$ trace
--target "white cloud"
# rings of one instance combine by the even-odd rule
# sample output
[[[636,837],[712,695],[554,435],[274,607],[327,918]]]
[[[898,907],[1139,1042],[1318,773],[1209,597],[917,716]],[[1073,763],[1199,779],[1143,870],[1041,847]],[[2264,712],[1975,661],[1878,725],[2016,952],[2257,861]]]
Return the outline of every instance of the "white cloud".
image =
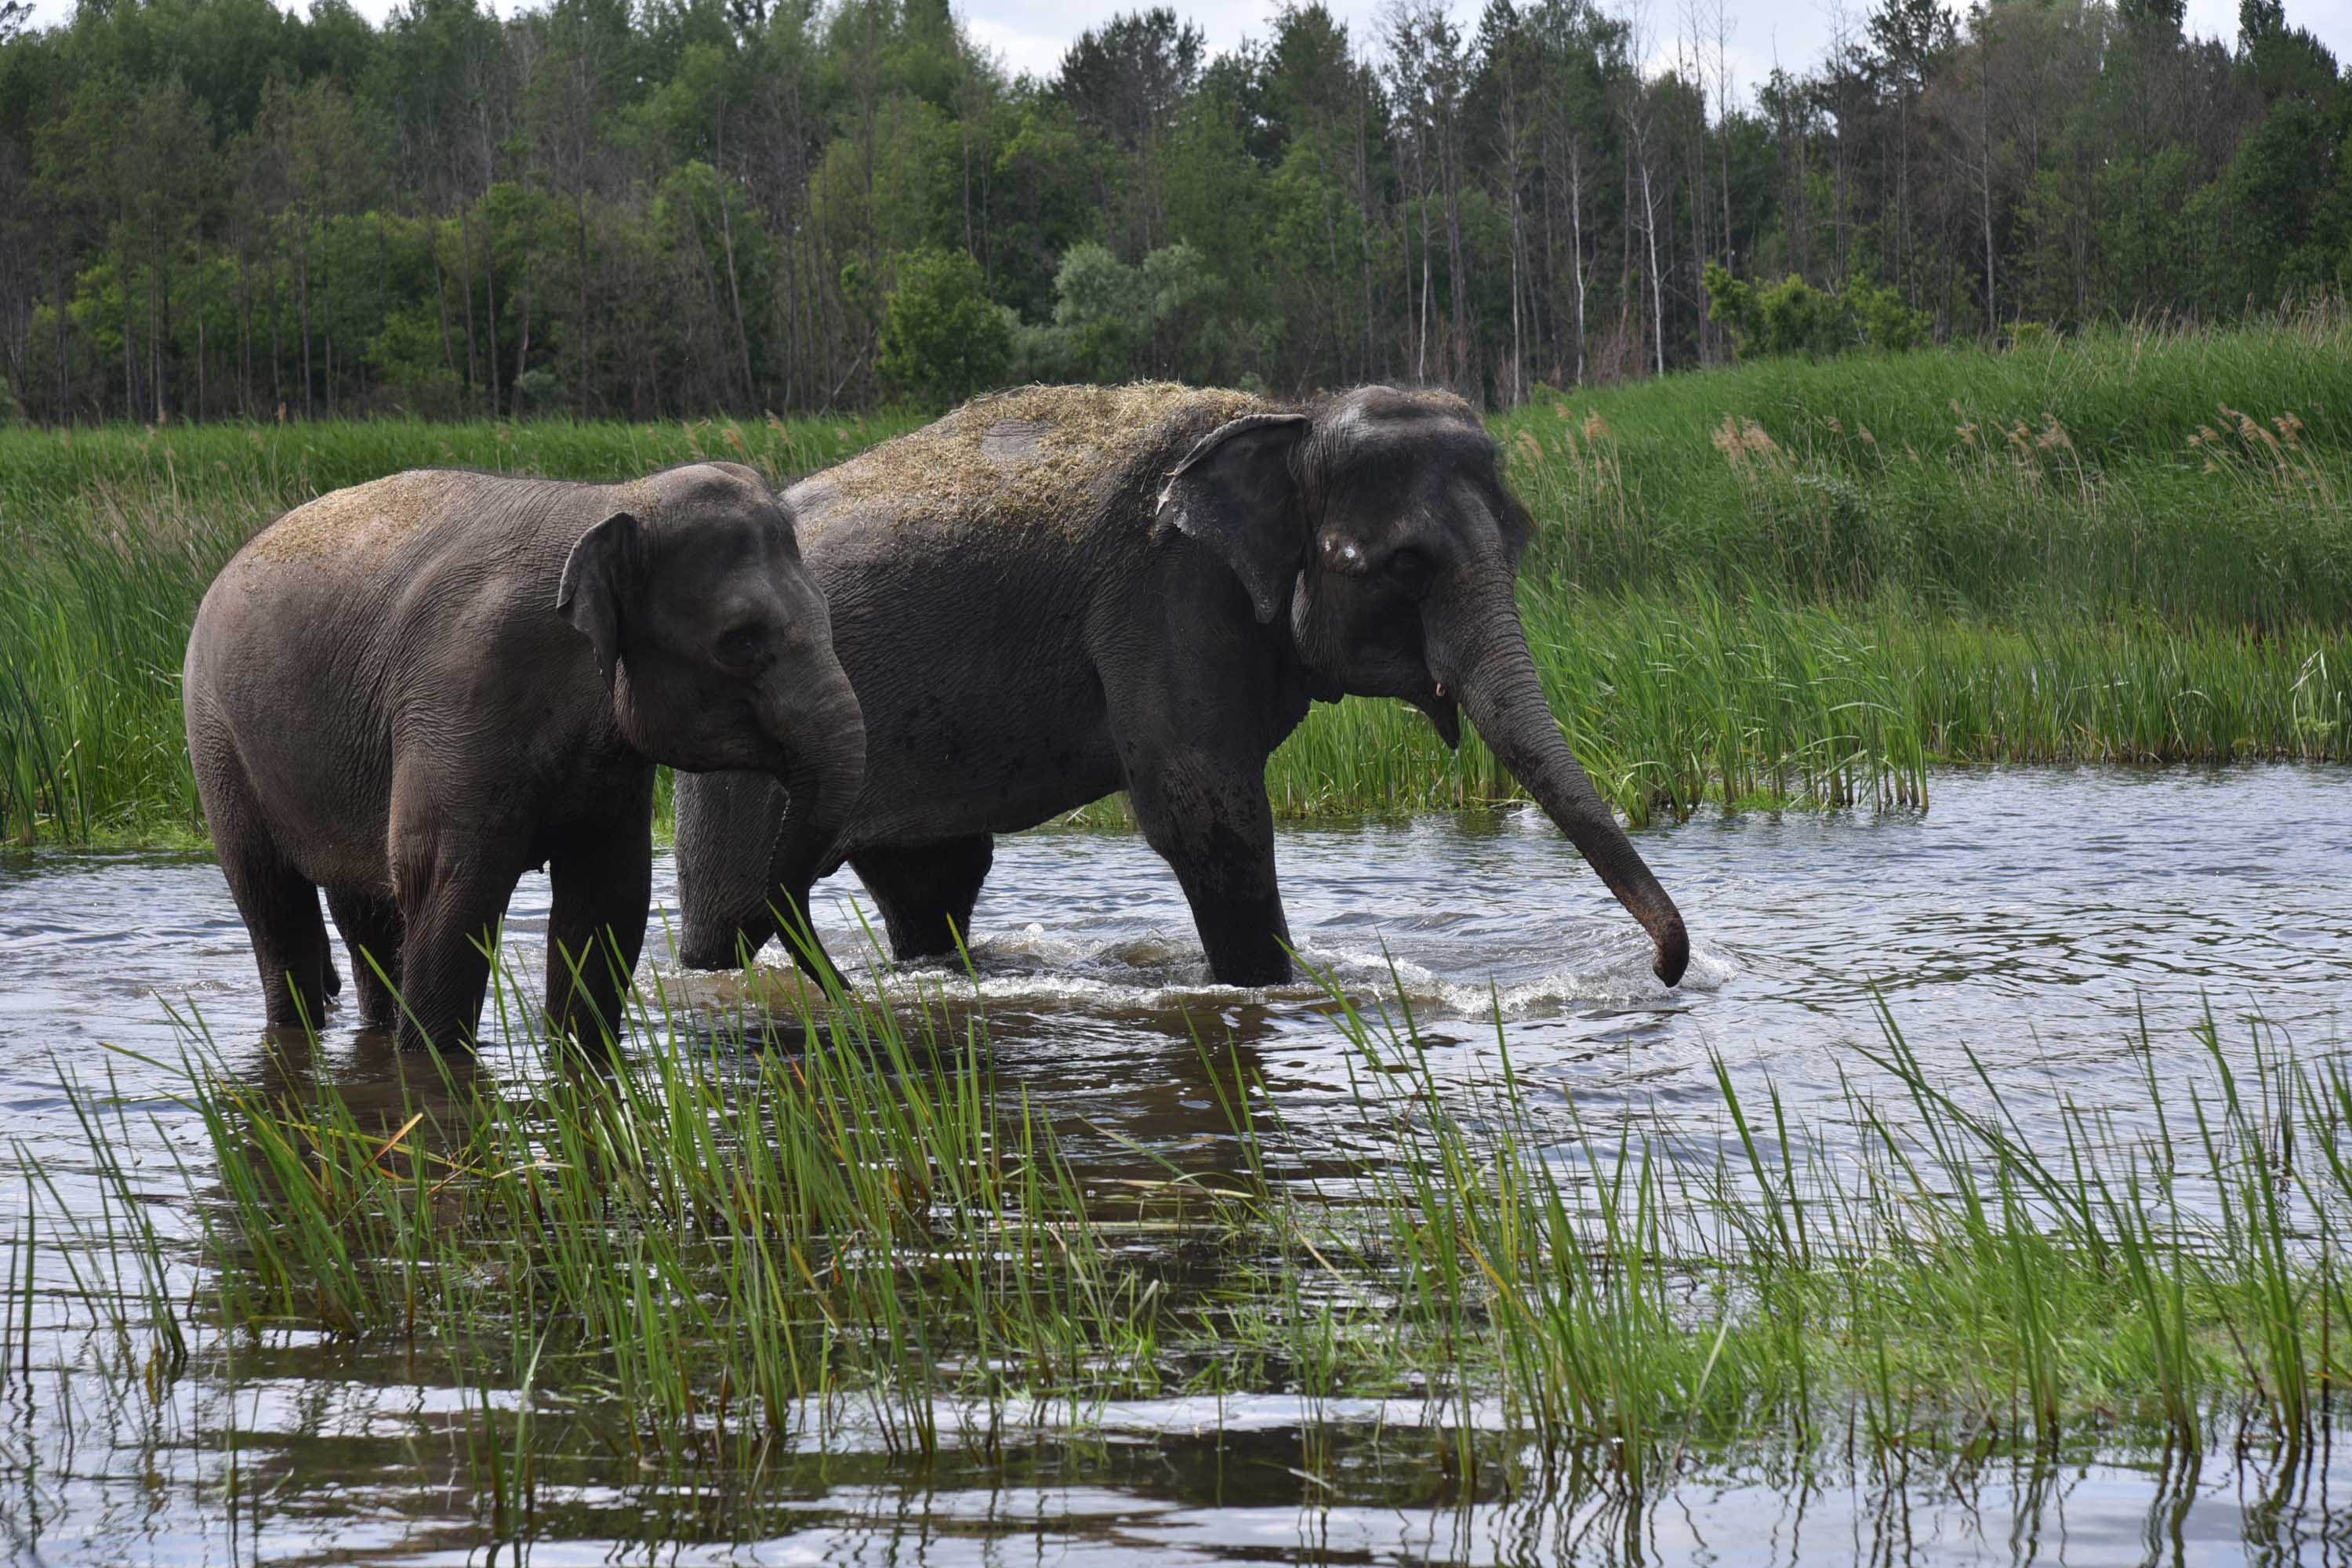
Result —
[[[967,34],[982,50],[993,56],[1010,77],[1029,74],[1042,79],[1053,76],[1070,40],[1057,35],[1026,31],[1006,22],[989,17],[966,16],[964,20]]]

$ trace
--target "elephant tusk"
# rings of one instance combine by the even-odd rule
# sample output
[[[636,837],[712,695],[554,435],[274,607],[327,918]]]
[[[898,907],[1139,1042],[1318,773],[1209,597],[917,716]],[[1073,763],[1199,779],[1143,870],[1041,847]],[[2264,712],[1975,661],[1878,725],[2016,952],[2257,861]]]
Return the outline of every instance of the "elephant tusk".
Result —
[[[1445,691],[1443,682],[1435,683],[1434,695],[1440,698],[1444,698]]]

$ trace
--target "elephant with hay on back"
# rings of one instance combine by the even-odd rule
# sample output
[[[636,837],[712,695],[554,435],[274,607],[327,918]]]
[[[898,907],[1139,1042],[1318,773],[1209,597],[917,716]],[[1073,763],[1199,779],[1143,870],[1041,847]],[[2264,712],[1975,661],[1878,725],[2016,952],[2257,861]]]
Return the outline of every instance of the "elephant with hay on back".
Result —
[[[1532,522],[1501,481],[1496,444],[1468,404],[1448,395],[1369,386],[1291,407],[1237,392],[1150,385],[1033,388],[978,399],[924,428],[803,480],[788,492],[805,560],[830,605],[836,647],[867,725],[867,771],[845,823],[828,822],[765,776],[719,773],[681,779],[677,802],[684,962],[723,968],[803,916],[812,882],[846,860],[868,889],[898,958],[950,952],[968,923],[999,834],[1023,830],[1124,787],[1146,838],[1176,871],[1217,981],[1261,986],[1292,975],[1264,768],[1314,701],[1355,694],[1404,699],[1456,744],[1461,711],[1650,935],[1656,975],[1675,984],[1689,959],[1684,921],[1594,789],[1549,711],[1516,606],[1516,573]],[[827,961],[813,947],[802,962],[821,973]]]

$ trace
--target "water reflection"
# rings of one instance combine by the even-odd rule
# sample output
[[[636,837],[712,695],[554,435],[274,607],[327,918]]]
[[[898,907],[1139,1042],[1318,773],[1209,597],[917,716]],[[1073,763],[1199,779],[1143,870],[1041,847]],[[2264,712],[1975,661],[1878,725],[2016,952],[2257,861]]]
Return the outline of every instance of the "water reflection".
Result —
[[[560,1409],[526,1507],[538,1547],[499,1549],[477,1484],[475,1414],[436,1389],[362,1391],[310,1378],[250,1385],[233,1407],[197,1413],[204,1427],[240,1453],[236,1504],[202,1521],[158,1514],[131,1488],[68,1475],[38,1486],[42,1511],[82,1519],[90,1561],[441,1563],[618,1562],[923,1565],[1035,1563],[1367,1564],[1571,1563],[1610,1567],[1689,1563],[2074,1565],[2344,1563],[2352,1550],[2344,1475],[2326,1448],[2235,1458],[2226,1451],[1946,1458],[1885,1468],[1844,1466],[1829,1454],[1768,1450],[1738,1466],[1692,1460],[1649,1491],[1630,1490],[1606,1458],[1572,1450],[1548,1467],[1534,1456],[1405,1424],[1373,1440],[1360,1426],[1336,1436],[1258,1411],[1171,1414],[1095,1438],[1017,1441],[992,1456],[950,1452],[918,1467],[837,1440],[829,1455],[781,1455],[757,1477],[711,1469],[688,1481],[612,1466],[596,1434],[563,1426]],[[0,1526],[26,1540],[26,1491],[0,1495]]]

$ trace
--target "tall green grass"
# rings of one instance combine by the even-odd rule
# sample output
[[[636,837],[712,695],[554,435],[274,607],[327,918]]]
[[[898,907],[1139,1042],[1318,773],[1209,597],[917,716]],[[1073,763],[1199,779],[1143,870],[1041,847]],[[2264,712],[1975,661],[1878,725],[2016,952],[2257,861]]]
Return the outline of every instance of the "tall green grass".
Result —
[[[1714,1104],[1676,1102],[1671,1127],[1632,1113],[1601,1121],[1517,1079],[1504,1038],[1485,1081],[1440,1087],[1411,1015],[1332,998],[1354,1059],[1351,1157],[1213,1047],[1200,1069],[1230,1134],[1211,1168],[1129,1149],[1116,1178],[1072,1156],[1048,1112],[994,1085],[982,1013],[950,994],[812,997],[797,989],[783,1018],[703,1016],[641,994],[636,1050],[513,1087],[428,1062],[394,1104],[362,1114],[325,1083],[240,1078],[192,1041],[184,1095],[206,1135],[181,1175],[202,1227],[194,1289],[174,1279],[107,1147],[120,1102],[79,1095],[113,1201],[64,1224],[112,1273],[85,1279],[93,1357],[122,1402],[163,1400],[179,1378],[229,1380],[253,1345],[320,1343],[321,1373],[359,1362],[467,1394],[476,1479],[505,1533],[530,1517],[534,1473],[557,1451],[616,1468],[756,1477],[778,1448],[852,1423],[902,1454],[993,1446],[1020,1426],[1086,1431],[1111,1401],[1174,1394],[1287,1393],[1308,1430],[1364,1419],[1358,1399],[1417,1402],[1472,1467],[1480,1430],[1609,1469],[1637,1491],[1694,1448],[1832,1444],[1891,1466],[1918,1455],[2091,1452],[2119,1443],[2302,1448],[2321,1436],[2348,1364],[2340,1258],[2352,1217],[2352,1083],[2340,1061],[2297,1062],[2262,1037],[2242,1048],[2200,1025],[2209,1071],[2160,1082],[2144,1039],[2153,1124],[2036,1098],[2031,1119],[1984,1067],[1941,1082],[1891,1021],[1827,1119],[1799,1120],[1768,1085],[1760,1100],[1718,1062]],[[499,998],[529,1049],[530,1016],[502,973]],[[2,1361],[31,1363],[12,1319]]]
[[[1989,616],[2051,605],[2091,616],[2138,610],[2261,629],[2352,623],[2352,311],[2337,302],[2222,332],[2140,326],[2007,353],[1980,348],[1812,363],[1780,360],[1557,398],[1496,421],[1513,482],[1540,524],[1533,562],[1591,592],[1655,590],[1696,578],[1722,589],[1840,603],[1899,587],[1927,606]]]
[[[1928,610],[1896,590],[1847,605],[1801,604],[1768,592],[1733,597],[1707,586],[1587,595],[1553,583],[1523,594],[1523,614],[1554,713],[1601,792],[1634,822],[1685,813],[1700,803],[1927,804],[1931,763],[2225,762],[2352,759],[2352,646],[2343,629],[2305,625],[2271,633],[2201,621],[2176,626],[2143,610],[2100,620],[2046,606],[2005,620]],[[1270,762],[1267,783],[1279,810],[1295,813],[1465,805],[1514,797],[1517,786],[1472,733],[1451,753],[1419,714],[1400,704],[1357,701],[1317,710]]]
[[[2226,331],[2118,330],[2044,347],[1748,365],[1559,399],[1496,420],[1514,483],[1540,525],[1522,577],[1523,609],[1556,710],[1606,795],[1636,820],[1708,800],[1920,801],[1936,762],[2345,759],[2352,616],[2352,317],[2339,304]],[[888,415],[856,420],[660,426],[377,424],[0,434],[0,836],[21,842],[155,843],[200,837],[175,689],[186,628],[209,577],[240,542],[283,508],[322,490],[419,463],[451,463],[604,479],[698,456],[739,457],[780,478],[836,460],[909,423]],[[1305,814],[1459,804],[1513,793],[1475,739],[1454,758],[1407,709],[1358,700],[1316,710],[1269,771],[1277,810]]]

